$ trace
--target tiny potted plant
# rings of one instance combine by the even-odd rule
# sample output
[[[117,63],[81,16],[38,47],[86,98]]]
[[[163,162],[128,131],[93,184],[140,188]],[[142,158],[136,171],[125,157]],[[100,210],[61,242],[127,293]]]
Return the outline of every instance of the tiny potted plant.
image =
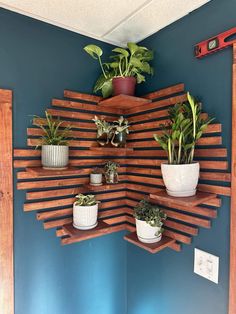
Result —
[[[101,90],[104,98],[109,97],[113,92],[113,95],[125,94],[126,95],[134,95],[135,89],[135,85],[141,83],[145,81],[145,77],[144,74],[153,74],[153,69],[149,63],[153,58],[153,52],[145,47],[129,42],[126,49],[118,47],[112,50],[115,54],[109,57],[113,60],[110,62],[103,63],[101,59],[103,52],[101,48],[95,45],[88,45],[83,48],[90,56],[98,61],[102,71],[102,73],[98,79],[94,87],[94,92]]]
[[[118,120],[113,122],[113,126],[114,132],[113,136],[111,140],[111,144],[116,147],[125,147],[126,145],[127,136],[129,133],[129,127],[128,120],[121,116]]]
[[[99,119],[96,115],[93,120],[96,125],[97,129],[97,142],[102,146],[106,146],[109,144],[113,134],[113,126],[108,122],[103,119]]]
[[[198,183],[200,167],[199,162],[194,162],[194,157],[195,147],[208,125],[213,119],[203,118],[201,104],[194,99],[188,92],[187,95],[188,103],[177,104],[169,110],[169,123],[162,126],[162,133],[160,136],[155,134],[154,138],[166,152],[168,157],[168,161],[161,164],[162,175],[167,192],[169,195],[177,197],[186,197],[196,195],[196,188]]]
[[[117,170],[119,166],[119,164],[115,162],[109,161],[105,164],[104,168],[105,172],[105,177],[107,185],[108,184],[113,184],[118,183],[118,172]]]
[[[100,168],[96,167],[95,167],[90,174],[90,185],[97,186],[103,185],[102,184],[102,170]]]
[[[70,127],[62,128],[63,121],[60,121],[60,119],[53,119],[52,116],[45,111],[46,118],[46,122],[45,126],[41,121],[36,124],[43,131],[43,135],[41,139],[42,150],[41,153],[41,159],[42,165],[44,169],[59,170],[66,169],[68,165],[69,159],[69,153],[68,140],[71,135]]]
[[[97,201],[94,195],[87,195],[79,194],[76,196],[76,200],[73,205],[73,225],[76,229],[87,230],[91,229],[97,226],[98,206],[99,201]]]
[[[163,222],[167,217],[167,215],[161,210],[160,210],[158,206],[152,204],[146,200],[141,200],[134,208],[134,215],[136,223],[136,229],[138,240],[144,243],[153,243],[158,242],[161,240],[163,231]]]

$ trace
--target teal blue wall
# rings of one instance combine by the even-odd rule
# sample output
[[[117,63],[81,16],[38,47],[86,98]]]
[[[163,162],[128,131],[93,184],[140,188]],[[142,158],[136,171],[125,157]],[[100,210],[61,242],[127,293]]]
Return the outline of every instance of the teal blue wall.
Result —
[[[60,246],[60,242],[55,235],[55,230],[45,231],[41,222],[36,221],[35,213],[24,213],[22,208],[25,197],[25,192],[14,190],[14,219],[15,227],[14,232],[15,254],[15,314],[118,314],[125,313],[126,283],[126,245],[120,233],[64,247]],[[99,72],[98,65],[82,50],[83,46],[97,41],[5,10],[0,9],[0,87],[13,89],[14,95],[13,113],[14,117],[14,146],[21,148],[26,147],[26,129],[29,125],[33,114],[41,114],[50,104],[51,97],[62,97],[64,88],[86,92],[91,92],[93,84]],[[106,52],[111,46],[98,42]]]
[[[223,314],[227,314],[228,292],[229,235],[229,199],[224,196],[222,206],[218,211],[218,218],[214,220],[211,230],[201,229],[198,237],[194,238],[192,245],[183,247],[182,253],[177,253],[168,249],[154,256],[147,253],[129,244],[128,251],[128,266],[127,270],[128,280],[128,314]],[[223,124],[223,144],[230,150],[231,114],[231,81],[232,49],[227,49],[199,60],[193,56],[193,48],[196,43],[236,26],[236,0],[214,0],[213,1],[143,41],[142,44],[153,48],[156,52],[154,65],[156,74],[152,79],[148,80],[146,85],[140,86],[139,93],[141,94],[178,83],[184,82],[187,90],[202,99],[205,110]],[[220,257],[220,263],[219,284],[217,285],[193,273],[193,255],[194,247],[202,249]]]

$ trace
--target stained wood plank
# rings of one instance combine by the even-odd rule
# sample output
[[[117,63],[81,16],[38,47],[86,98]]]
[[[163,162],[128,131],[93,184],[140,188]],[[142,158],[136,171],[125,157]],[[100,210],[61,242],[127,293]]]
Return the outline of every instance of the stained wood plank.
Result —
[[[1,124],[0,133],[1,143],[0,166],[0,308],[2,313],[7,314],[14,314],[14,282],[13,259],[13,185],[12,162],[12,143],[13,139],[12,130],[12,91],[0,89],[0,120]]]
[[[137,107],[143,105],[145,105],[151,102],[152,101],[144,98],[126,95],[120,94],[121,95],[114,96],[101,101],[97,104],[101,107],[119,108],[124,109]]]
[[[148,251],[149,252],[154,254],[168,247],[169,245],[174,243],[176,241],[166,236],[162,236],[162,240],[156,243],[143,243],[138,240],[136,232],[134,232],[125,236],[124,239],[129,242],[139,247]]]
[[[75,167],[68,167],[67,169],[61,170],[51,170],[45,169],[41,167],[33,167],[31,168],[26,168],[26,172],[27,171],[39,178],[46,177],[53,177],[68,176],[72,175],[81,174],[82,172],[83,171]]]
[[[64,97],[68,98],[77,99],[88,101],[90,101],[96,103],[100,102],[103,98],[99,96],[83,93],[82,93],[75,91],[68,90],[64,90]]]
[[[141,97],[143,97],[149,99],[156,99],[167,96],[177,93],[185,91],[184,90],[184,85],[185,84],[181,83],[179,84],[165,88],[152,92],[149,93]]]

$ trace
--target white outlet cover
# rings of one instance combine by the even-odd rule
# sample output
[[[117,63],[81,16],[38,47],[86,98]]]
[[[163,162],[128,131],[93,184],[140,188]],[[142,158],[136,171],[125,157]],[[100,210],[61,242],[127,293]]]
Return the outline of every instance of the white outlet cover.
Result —
[[[219,270],[219,257],[216,256],[196,248],[195,247],[194,256],[194,273],[195,273],[217,284],[218,284]]]

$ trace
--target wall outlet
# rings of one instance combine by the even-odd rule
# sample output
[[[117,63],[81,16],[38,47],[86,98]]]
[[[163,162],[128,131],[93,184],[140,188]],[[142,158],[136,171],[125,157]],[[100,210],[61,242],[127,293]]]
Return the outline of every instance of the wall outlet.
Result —
[[[218,284],[219,268],[219,257],[215,256],[211,254],[195,248],[194,255],[194,273],[195,273],[217,284]]]

